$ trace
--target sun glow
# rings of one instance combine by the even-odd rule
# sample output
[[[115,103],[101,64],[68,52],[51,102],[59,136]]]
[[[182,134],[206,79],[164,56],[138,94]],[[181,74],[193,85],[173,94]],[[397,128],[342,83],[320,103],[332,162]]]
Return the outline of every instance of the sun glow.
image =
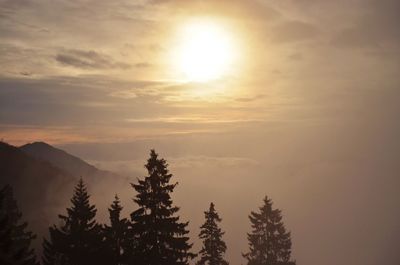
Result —
[[[196,21],[186,24],[181,34],[174,60],[179,71],[183,74],[185,79],[189,81],[201,82],[205,82],[218,79],[229,73],[237,56],[236,50],[234,46],[234,42],[228,30],[221,25],[210,21]]]

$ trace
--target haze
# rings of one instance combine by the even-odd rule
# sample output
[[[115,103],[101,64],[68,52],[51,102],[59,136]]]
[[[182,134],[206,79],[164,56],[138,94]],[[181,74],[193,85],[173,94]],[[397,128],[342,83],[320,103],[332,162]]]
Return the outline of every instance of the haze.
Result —
[[[110,170],[135,179],[144,175],[143,165],[152,147],[167,160],[178,184],[174,198],[184,218],[189,221],[194,242],[209,202],[214,202],[220,214],[228,248],[227,257],[231,264],[243,264],[241,253],[247,250],[246,234],[250,229],[247,215],[260,205],[266,193],[283,212],[285,225],[292,232],[293,257],[300,265],[398,265],[400,238],[400,140],[400,89],[400,2],[396,0],[367,0],[335,1],[313,0],[252,1],[116,0],[112,1],[94,0],[54,1],[0,0],[0,138],[9,143],[19,145],[35,141],[45,141],[82,158],[100,168]],[[221,26],[237,50],[238,56],[225,70],[206,78],[200,73],[189,74],[178,67],[171,55],[180,44],[179,31],[192,20],[211,21]],[[129,209],[133,192],[129,186],[122,193],[123,204]]]

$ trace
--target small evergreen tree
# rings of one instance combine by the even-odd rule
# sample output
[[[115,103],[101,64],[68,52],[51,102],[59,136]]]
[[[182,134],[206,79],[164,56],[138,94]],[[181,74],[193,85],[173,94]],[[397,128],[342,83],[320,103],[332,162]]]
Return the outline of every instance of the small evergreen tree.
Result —
[[[31,231],[27,231],[27,223],[21,221],[22,214],[20,213],[13,195],[13,191],[11,186],[7,185],[0,190],[0,264],[5,265],[33,265],[37,264],[33,249],[31,247],[32,241],[35,237]]]
[[[90,204],[89,200],[90,196],[82,179],[80,179],[75,189],[71,201],[72,207],[67,209],[67,215],[58,215],[63,224],[59,227],[55,225],[49,228],[50,236],[49,241],[45,240],[43,245],[44,251],[43,263],[46,265],[76,265],[99,264],[103,263],[101,249],[102,243],[102,239],[100,227],[95,220],[96,211],[95,206]]]
[[[243,255],[248,261],[248,265],[295,265],[295,262],[290,260],[291,252],[291,243],[290,232],[287,232],[282,221],[281,211],[278,209],[273,209],[271,200],[265,197],[263,206],[259,208],[261,212],[251,212],[249,218],[251,222],[252,232],[248,234],[249,248],[250,248],[249,252]]]
[[[138,192],[134,200],[138,204],[139,208],[130,215],[133,223],[132,227],[137,239],[137,244],[135,251],[137,257],[135,265],[186,265],[195,255],[189,251],[193,245],[188,243],[189,240],[187,227],[188,223],[179,222],[179,217],[175,215],[180,211],[178,207],[174,206],[170,195],[173,191],[177,184],[170,184],[172,174],[170,174],[167,168],[168,165],[164,159],[159,159],[155,151],[151,150],[149,158],[145,166],[149,174],[142,180],[138,180],[138,184],[132,184],[133,188]]]
[[[129,240],[129,221],[125,218],[121,219],[120,215],[123,208],[120,204],[120,201],[117,195],[115,195],[115,199],[109,209],[110,222],[110,226],[106,225],[104,227],[105,246],[108,254],[109,265],[115,265],[126,264],[131,250]]]
[[[216,211],[213,202],[210,205],[209,211],[204,212],[206,221],[201,227],[201,231],[199,236],[201,240],[202,238],[203,246],[199,254],[201,259],[195,264],[200,265],[227,265],[229,264],[223,257],[227,248],[225,243],[222,238],[224,232],[218,227],[218,223],[222,220]]]

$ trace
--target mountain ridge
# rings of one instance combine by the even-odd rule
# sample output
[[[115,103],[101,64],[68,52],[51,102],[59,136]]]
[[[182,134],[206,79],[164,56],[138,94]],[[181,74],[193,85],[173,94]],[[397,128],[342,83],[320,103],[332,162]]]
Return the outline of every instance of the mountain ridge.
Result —
[[[21,147],[17,147],[4,142],[0,141],[0,187],[8,184],[12,186],[24,220],[28,221],[29,226],[39,236],[35,243],[35,247],[40,247],[42,237],[47,235],[49,226],[58,222],[57,216],[63,213],[69,204],[73,189],[77,182],[81,176],[88,187],[94,201],[96,201],[96,208],[99,209],[98,214],[99,220],[107,220],[108,216],[108,207],[116,193],[126,202],[130,199],[131,190],[125,187],[130,187],[130,179],[111,172],[98,169],[83,160],[55,147],[43,142],[25,145]],[[68,166],[74,169],[69,171]]]
[[[0,187],[8,184],[12,187],[19,206],[23,214],[23,217],[38,235],[44,235],[50,222],[55,219],[60,209],[64,208],[65,204],[70,196],[71,191],[77,180],[77,178],[51,164],[51,163],[37,159],[27,154],[17,147],[11,145],[4,142],[0,142]]]
[[[31,156],[37,159],[48,162],[53,165],[75,176],[92,177],[116,176],[118,174],[108,171],[102,170],[88,163],[82,159],[67,152],[61,149],[55,147],[47,143],[43,142],[33,142],[20,146],[19,149]]]

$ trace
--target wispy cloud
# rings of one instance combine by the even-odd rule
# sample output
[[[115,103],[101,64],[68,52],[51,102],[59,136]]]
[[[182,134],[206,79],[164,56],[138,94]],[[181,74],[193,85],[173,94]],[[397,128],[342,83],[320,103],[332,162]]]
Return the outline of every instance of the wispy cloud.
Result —
[[[90,141],[90,137],[86,137],[78,132],[77,133],[76,128],[65,126],[48,126],[44,127],[40,126],[34,126],[14,125],[10,124],[8,125],[0,125],[0,136],[1,140],[15,145],[22,145],[30,142],[41,141],[45,141],[52,144],[56,144],[77,143],[86,142]]]
[[[172,116],[170,117],[145,118],[137,119],[127,119],[128,122],[135,123],[172,123],[189,124],[193,123],[202,124],[220,124],[239,123],[258,122],[262,122],[266,120],[260,119],[226,119],[217,117],[193,116],[186,117],[182,116],[183,117],[176,116]]]
[[[117,68],[126,69],[132,67],[129,64],[115,61],[111,57],[92,50],[87,51],[85,50],[79,50],[76,49],[64,51],[56,55],[55,59],[60,63],[64,65],[69,66],[86,69],[98,69]]]
[[[273,28],[272,41],[279,43],[288,43],[315,39],[319,32],[318,28],[312,24],[302,21],[295,20],[291,21],[286,21],[279,24]]]
[[[400,33],[397,26],[400,24],[400,18],[397,11],[400,9],[400,2],[395,0],[371,0],[366,2],[365,6],[366,12],[356,18],[353,24],[341,29],[341,30],[332,36],[332,44],[338,47],[345,48],[360,48],[379,49],[384,50],[384,48],[388,48],[392,49],[397,47],[398,50],[400,46]]]
[[[207,168],[207,169],[214,168],[228,168],[232,169],[237,168],[247,168],[261,165],[260,162],[254,159],[243,157],[228,157],[206,156],[194,156],[172,157],[168,157],[168,162],[171,166],[172,170],[178,170],[197,169],[199,170]],[[106,161],[102,160],[88,160],[88,162],[100,168],[111,171],[120,173],[128,176],[132,175],[132,172],[136,172],[143,167],[143,159],[138,159],[136,160]]]

